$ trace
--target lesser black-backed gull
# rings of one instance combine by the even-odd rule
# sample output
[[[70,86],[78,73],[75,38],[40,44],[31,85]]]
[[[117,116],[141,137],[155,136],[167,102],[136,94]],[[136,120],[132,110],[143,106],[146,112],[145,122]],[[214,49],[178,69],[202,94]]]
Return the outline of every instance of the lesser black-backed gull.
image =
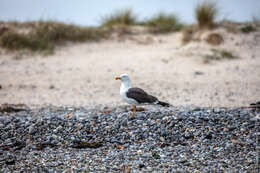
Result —
[[[121,80],[120,94],[123,100],[129,104],[133,105],[134,106],[133,111],[133,115],[136,116],[136,106],[138,105],[151,104],[164,106],[168,106],[171,104],[164,102],[160,101],[155,97],[146,93],[143,89],[135,87],[132,87],[130,82],[130,78],[127,74],[123,74],[118,77],[114,78],[117,80]]]

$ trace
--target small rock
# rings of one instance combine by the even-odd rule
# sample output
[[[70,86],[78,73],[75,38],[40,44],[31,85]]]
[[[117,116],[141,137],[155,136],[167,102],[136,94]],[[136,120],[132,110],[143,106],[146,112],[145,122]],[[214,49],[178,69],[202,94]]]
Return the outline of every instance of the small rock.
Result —
[[[209,133],[205,135],[204,138],[204,139],[208,139],[211,140],[213,138],[212,133]]]
[[[99,148],[103,146],[103,143],[101,142],[94,142],[80,141],[80,142],[73,145],[72,147],[75,148],[80,148],[78,149],[83,148]]]
[[[142,163],[141,163],[137,166],[141,169],[145,167],[146,166]]]
[[[50,85],[49,88],[50,89],[55,89],[55,86],[54,85]]]
[[[137,120],[136,122],[138,125],[142,125],[143,124],[142,120]]]
[[[168,64],[168,60],[166,59],[161,59],[162,62],[166,64]]]
[[[204,72],[199,71],[195,71],[194,74],[195,75],[204,75]]]
[[[5,163],[8,165],[14,165],[16,160],[15,158],[8,158],[10,159],[6,159]]]
[[[160,139],[161,142],[165,142],[165,138],[161,136]]]
[[[31,135],[35,133],[36,131],[35,127],[33,126],[35,125],[31,125],[29,128],[29,134],[31,134]]]

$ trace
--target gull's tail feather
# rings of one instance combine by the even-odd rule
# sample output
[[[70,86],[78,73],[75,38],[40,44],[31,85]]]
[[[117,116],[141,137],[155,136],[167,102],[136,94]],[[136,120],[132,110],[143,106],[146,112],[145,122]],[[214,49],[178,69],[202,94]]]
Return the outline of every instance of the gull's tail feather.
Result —
[[[160,101],[159,100],[158,104],[165,107],[169,107],[171,105],[169,103]]]

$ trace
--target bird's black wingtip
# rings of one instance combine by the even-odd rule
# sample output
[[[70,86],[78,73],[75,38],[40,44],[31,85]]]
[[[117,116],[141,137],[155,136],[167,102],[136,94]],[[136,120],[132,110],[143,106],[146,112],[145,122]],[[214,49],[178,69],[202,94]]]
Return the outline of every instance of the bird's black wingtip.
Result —
[[[171,105],[169,103],[160,101],[159,100],[158,104],[165,107],[170,107]]]

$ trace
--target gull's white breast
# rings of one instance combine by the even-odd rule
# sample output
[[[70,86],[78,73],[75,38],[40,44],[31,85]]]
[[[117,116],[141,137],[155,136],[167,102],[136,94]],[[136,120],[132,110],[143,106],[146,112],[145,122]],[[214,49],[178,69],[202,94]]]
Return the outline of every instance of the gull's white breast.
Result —
[[[120,94],[123,100],[129,104],[134,105],[138,105],[138,102],[135,100],[131,98],[129,98],[126,96],[126,92],[127,92],[129,88],[127,88],[122,84],[120,88]]]

